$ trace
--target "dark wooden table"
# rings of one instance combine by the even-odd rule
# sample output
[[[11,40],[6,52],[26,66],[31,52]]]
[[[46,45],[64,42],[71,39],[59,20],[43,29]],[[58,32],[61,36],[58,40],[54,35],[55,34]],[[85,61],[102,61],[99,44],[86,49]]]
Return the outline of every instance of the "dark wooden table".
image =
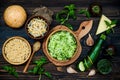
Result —
[[[76,69],[79,72],[76,74],[70,74],[65,71],[64,72],[60,72],[56,70],[56,66],[54,65],[50,62],[44,66],[46,70],[50,72],[55,80],[120,80],[120,41],[120,5],[119,0],[0,0],[0,69],[1,71],[1,66],[6,65],[11,65],[7,62],[6,62],[2,55],[2,46],[6,39],[13,36],[21,36],[25,38],[32,44],[36,41],[27,36],[24,26],[22,28],[18,29],[14,29],[7,27],[3,19],[3,13],[6,7],[13,4],[18,4],[24,7],[27,13],[28,17],[28,18],[32,15],[32,11],[36,8],[40,7],[41,6],[45,6],[54,11],[54,14],[55,14],[61,10],[62,10],[64,6],[72,3],[73,5],[74,3],[77,8],[77,11],[84,8],[88,8],[89,4],[96,1],[102,5],[103,10],[103,14],[110,18],[111,19],[117,19],[118,21],[118,23],[116,27],[114,28],[115,32],[115,33],[108,36],[104,46],[103,47],[106,45],[112,44],[115,45],[116,49],[116,53],[115,57],[119,58],[116,60],[111,59],[111,60],[113,64],[113,68],[112,73],[111,73],[107,75],[101,75],[98,71],[95,76],[91,77],[87,77],[87,75],[89,71],[84,72],[80,72],[80,71]],[[35,75],[24,73],[22,73],[23,67],[24,69],[25,64],[18,66],[14,66],[19,74],[19,78],[18,79],[10,75],[6,72],[4,72],[0,71],[0,80],[38,80],[39,75]],[[75,65],[86,56],[91,47],[86,46],[85,41],[88,36],[87,34],[80,42],[81,44],[83,49],[80,57],[76,61],[76,62],[70,65]],[[85,20],[88,20],[85,16],[77,13],[77,20],[69,20],[70,23],[74,26],[74,30],[77,30],[79,26],[80,23]],[[100,17],[93,17],[89,18],[94,20],[93,28],[90,32],[94,39],[95,40],[96,40],[98,36],[95,35],[95,34],[98,24]],[[42,56],[45,56],[41,48],[40,51],[37,52],[35,56],[34,54],[33,60],[37,60],[38,59]],[[55,15],[53,17],[54,20],[50,26],[50,30],[51,29],[57,25],[59,24],[55,19]],[[43,80],[50,80],[45,76],[43,74],[42,79]],[[34,65],[31,63],[29,67],[29,69],[33,67]],[[43,40],[40,40],[41,44]],[[102,57],[102,56],[103,55],[99,56]],[[64,68],[66,68],[65,66]]]

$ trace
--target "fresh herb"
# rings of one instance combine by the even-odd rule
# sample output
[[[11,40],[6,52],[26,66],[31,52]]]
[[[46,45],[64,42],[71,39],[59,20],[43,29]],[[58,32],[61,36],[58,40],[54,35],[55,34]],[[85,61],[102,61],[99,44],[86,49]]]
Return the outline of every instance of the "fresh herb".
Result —
[[[60,24],[67,25],[69,26],[67,27],[71,29],[74,29],[70,27],[73,27],[67,22],[70,18],[75,19],[76,19],[76,17],[75,12],[76,8],[74,4],[69,4],[71,5],[64,6],[64,9],[57,13],[56,15],[56,19],[59,23],[60,21]],[[68,25],[68,24],[69,24],[70,25]]]
[[[64,9],[66,9],[67,10],[70,17],[72,17],[72,19],[76,19],[75,12],[76,8],[74,4],[70,4],[70,5],[64,7]]]
[[[117,21],[118,20],[113,20],[110,22],[109,22],[105,20],[106,21],[104,21],[107,26],[108,30],[106,32],[107,34],[111,33],[111,29],[114,34],[114,29],[111,27],[114,25],[116,25]]]
[[[73,26],[71,24],[67,23],[63,24],[69,28],[69,29],[73,30]]]
[[[17,73],[15,68],[11,66],[2,66],[2,70],[3,69],[9,73],[10,74],[16,77],[17,79],[18,77],[18,73]]]
[[[64,24],[68,19],[69,15],[67,12],[68,11],[63,10],[59,12],[56,14],[56,19],[59,23],[60,21],[60,24]]]
[[[81,9],[79,12],[79,14],[85,14],[87,18],[90,18],[90,14],[88,10],[86,9]]]
[[[49,72],[45,71],[44,67],[43,69],[43,65],[47,63],[47,61],[45,57],[42,57],[38,60],[34,61],[35,66],[34,67],[32,70],[29,70],[29,73],[38,74],[40,75],[39,78],[39,80],[41,80],[41,75],[43,75],[47,76],[48,78],[52,79],[52,76]]]

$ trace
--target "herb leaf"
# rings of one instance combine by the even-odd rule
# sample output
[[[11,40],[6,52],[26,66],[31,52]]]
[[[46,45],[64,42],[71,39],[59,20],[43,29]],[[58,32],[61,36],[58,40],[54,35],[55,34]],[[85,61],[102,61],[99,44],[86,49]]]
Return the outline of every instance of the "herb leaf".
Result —
[[[117,24],[117,20],[112,20],[111,25],[113,25]]]
[[[88,10],[86,9],[81,9],[79,12],[79,14],[83,14],[86,15],[87,18],[90,18],[90,14]]]
[[[65,8],[56,14],[56,19],[59,23],[60,21],[60,24],[68,24],[68,20],[71,18],[75,20],[77,18],[75,12],[76,8],[74,4],[72,4],[64,6],[64,7]],[[69,28],[68,25],[67,27]],[[72,26],[71,25],[71,27],[72,27]],[[71,29],[71,28],[70,27],[70,29]]]
[[[69,14],[74,20],[76,18],[75,13],[75,11],[74,10],[70,10],[69,13]]]
[[[60,24],[63,24],[67,22],[69,18],[69,16],[68,11],[62,10],[62,11],[57,13],[56,15],[56,19],[59,23],[60,21]]]
[[[45,69],[41,67],[40,69],[39,67],[38,74],[43,74],[45,70]]]
[[[65,6],[64,9],[68,9],[70,11],[76,9],[75,5],[73,4],[72,4]]]
[[[34,67],[32,72],[34,73],[32,74],[37,74],[39,68],[40,67],[36,66]]]
[[[40,59],[33,62],[34,63],[38,66],[40,66],[40,68],[43,64],[47,63],[47,62],[46,58],[42,57]]]
[[[114,28],[113,30],[112,25],[116,25],[117,24],[117,20],[112,20],[111,23],[105,20],[106,21],[104,21],[107,26],[108,30],[106,32],[107,34],[111,33],[111,29],[114,34]]]
[[[87,11],[85,9],[81,9],[79,12],[79,14],[83,14]]]
[[[87,10],[86,13],[85,13],[87,18],[90,18],[90,14]]]
[[[49,72],[45,72],[45,68],[44,70],[43,65],[47,63],[47,61],[45,57],[41,57],[40,59],[33,62],[35,65],[33,69],[28,71],[30,72],[28,73],[39,74],[39,76],[40,74],[39,79],[41,79],[41,75],[45,75],[49,78],[51,77],[52,79],[52,77]]]
[[[70,15],[71,18],[76,19],[75,12],[76,8],[74,4],[70,4],[70,5],[64,7],[64,9],[66,9],[67,10],[69,15]]]
[[[17,73],[15,68],[11,66],[2,66],[2,70],[3,69],[9,73],[10,74],[16,77],[17,79],[18,77],[18,73]]]
[[[63,24],[69,28],[69,29],[73,30],[73,26],[71,24],[67,23]]]
[[[44,72],[44,73],[48,78],[52,78],[52,75],[48,72]]]
[[[106,34],[109,34],[113,32],[111,29],[108,29],[106,32]]]
[[[106,23],[107,27],[111,27],[111,23],[105,20],[105,25]]]

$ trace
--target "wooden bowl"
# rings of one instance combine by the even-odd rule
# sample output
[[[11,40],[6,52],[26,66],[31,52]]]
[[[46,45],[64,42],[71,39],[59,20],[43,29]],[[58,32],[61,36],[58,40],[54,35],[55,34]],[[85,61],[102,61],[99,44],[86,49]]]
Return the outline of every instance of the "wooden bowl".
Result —
[[[51,30],[50,31],[46,38],[44,40],[42,48],[43,48],[43,51],[50,61],[57,66],[64,66],[68,65],[72,63],[76,60],[77,60],[77,57],[78,59],[82,51],[82,48],[80,42],[81,38],[83,37],[91,30],[93,21],[91,19],[90,21],[86,21],[82,22],[78,30],[77,31],[73,31],[69,29],[65,26],[63,25],[59,25],[55,27]],[[74,53],[74,54],[70,59],[66,60],[58,60],[52,57],[49,52],[48,49],[48,45],[50,37],[55,33],[59,31],[66,31],[71,33],[74,37],[77,43],[77,47],[75,52]]]
[[[43,50],[50,61],[54,63],[55,65],[60,66],[65,66],[69,64],[73,63],[80,54],[81,52],[81,48],[82,50],[80,43],[79,45],[79,40],[78,42],[77,38],[73,32],[66,27],[62,26],[62,28],[59,27],[61,26],[57,26],[55,30],[54,28],[54,31],[52,31],[45,41],[44,45],[43,43],[44,48],[43,49],[45,50]],[[76,50],[74,54],[70,59],[64,60],[58,60],[52,57],[49,52],[48,49],[48,45],[50,37],[54,34],[60,31],[66,31],[70,33],[74,36],[75,39],[77,44],[75,45],[77,46]],[[45,48],[45,46],[46,46],[46,47]]]
[[[47,34],[49,30],[49,25],[47,20],[43,17],[38,15],[39,16],[34,15],[30,17],[27,21],[25,25],[25,29],[29,37],[31,37],[33,39],[38,39],[36,40],[44,38]],[[45,21],[47,25],[46,31],[42,37],[42,35],[35,37],[31,34],[30,34],[28,30],[28,26],[29,22],[34,18],[38,18],[41,19]]]
[[[12,37],[6,40],[4,44],[3,43],[2,52],[3,56],[5,60],[11,64],[15,65],[19,65],[25,63],[29,58],[31,54],[31,47],[28,41],[22,37],[18,36],[13,36],[15,37]]]

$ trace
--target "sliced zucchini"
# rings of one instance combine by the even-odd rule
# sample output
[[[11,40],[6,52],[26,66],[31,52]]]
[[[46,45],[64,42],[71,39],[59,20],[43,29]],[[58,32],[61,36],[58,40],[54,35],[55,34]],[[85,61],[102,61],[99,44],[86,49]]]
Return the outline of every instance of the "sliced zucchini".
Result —
[[[87,62],[85,58],[84,60],[84,64],[87,70],[89,68]]]
[[[83,61],[81,61],[78,66],[79,70],[81,71],[85,71],[85,67]]]
[[[93,62],[89,56],[87,56],[89,61],[91,62],[92,65],[93,63]]]

